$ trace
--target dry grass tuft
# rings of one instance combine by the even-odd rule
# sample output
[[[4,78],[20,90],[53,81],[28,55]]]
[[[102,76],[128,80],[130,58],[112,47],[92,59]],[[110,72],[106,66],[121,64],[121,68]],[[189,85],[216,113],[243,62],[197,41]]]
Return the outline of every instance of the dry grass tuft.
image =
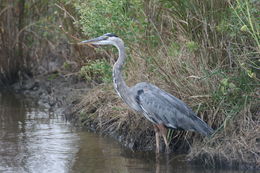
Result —
[[[260,113],[256,106],[254,109],[253,106],[249,105],[242,111],[237,115],[238,117],[234,120],[229,122],[223,130],[215,135],[212,139],[206,143],[205,142],[197,141],[194,143],[191,151],[188,156],[189,160],[193,162],[198,163],[200,162],[212,167],[230,167],[246,169],[260,169],[260,138],[259,134],[260,130]]]

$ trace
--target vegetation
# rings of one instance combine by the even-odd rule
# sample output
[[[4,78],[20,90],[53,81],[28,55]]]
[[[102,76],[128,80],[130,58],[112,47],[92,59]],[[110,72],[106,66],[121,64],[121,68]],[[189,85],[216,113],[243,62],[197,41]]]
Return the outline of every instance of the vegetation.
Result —
[[[41,0],[36,1],[32,0],[27,1],[23,0],[16,1],[12,0],[1,0],[0,7],[0,78],[0,85],[9,84],[19,79],[22,80],[32,76],[32,72],[36,66],[40,66],[41,60],[44,59],[48,59],[50,55],[60,42],[56,42],[61,36],[60,29],[55,24],[56,16],[51,16],[55,10],[53,2]]]
[[[188,132],[170,132],[168,136],[173,150],[190,151],[188,157],[191,161],[199,161],[212,166],[225,165],[231,166],[238,165],[260,168],[259,137],[260,126],[259,105],[260,26],[260,5],[258,1],[250,0],[138,0],[131,1],[123,0],[100,1],[88,0],[64,0],[48,2],[41,0],[34,4],[32,0],[22,4],[25,12],[20,12],[20,17],[9,19],[14,12],[9,9],[18,8],[19,3],[4,1],[1,5],[0,46],[0,70],[0,84],[3,79],[10,79],[12,75],[17,76],[22,69],[31,69],[30,64],[33,60],[35,54],[44,56],[44,53],[38,54],[43,43],[47,49],[51,49],[51,45],[60,37],[67,41],[74,42],[85,37],[95,37],[108,32],[116,33],[124,40],[127,47],[128,61],[124,69],[125,77],[129,86],[141,81],[148,81],[171,93],[186,102],[204,120],[217,131],[210,140],[203,140],[199,135]],[[103,132],[117,133],[128,146],[134,149],[147,149],[153,142],[153,133],[147,121],[129,110],[115,94],[111,82],[111,69],[108,64],[112,65],[117,56],[116,50],[110,47],[105,51],[97,51],[92,59],[90,53],[92,49],[85,54],[79,49],[74,49],[74,60],[78,65],[78,75],[86,79],[106,83],[93,88],[82,102],[74,110],[78,115],[83,124],[93,126]],[[5,25],[2,21],[15,21],[21,25]],[[32,6],[36,6],[38,10],[33,11],[29,10]],[[15,44],[15,38],[19,38],[21,44]],[[9,35],[13,29],[16,37]],[[10,51],[13,44],[16,51]],[[15,63],[3,63],[11,61]]]
[[[112,81],[112,69],[110,65],[109,65],[107,61],[103,60],[94,60],[96,61],[92,61],[91,63],[81,67],[80,72],[79,70],[80,76],[81,76],[87,80],[91,81],[92,80],[97,80],[97,82],[104,82],[108,83]]]

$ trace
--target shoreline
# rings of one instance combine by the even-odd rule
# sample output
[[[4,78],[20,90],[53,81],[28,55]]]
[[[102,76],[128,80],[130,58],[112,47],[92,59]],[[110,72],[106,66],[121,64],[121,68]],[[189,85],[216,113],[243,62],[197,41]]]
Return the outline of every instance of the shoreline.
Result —
[[[55,109],[62,109],[65,118],[77,126],[83,127],[96,133],[100,133],[107,136],[111,137],[125,147],[135,151],[151,151],[155,149],[154,133],[150,123],[141,116],[128,109],[126,105],[120,100],[110,87],[106,87],[101,84],[94,87],[74,75],[67,76],[54,73],[50,73],[48,74],[29,79],[20,83],[19,82],[12,85],[15,92],[22,93],[38,100],[38,104],[43,106],[55,112]],[[193,158],[186,158],[186,161],[192,164],[203,164],[207,167],[211,167],[213,161],[216,165],[212,168],[236,169],[249,170],[259,170],[260,166],[247,163],[228,162],[227,160],[220,157],[208,158],[211,156],[206,153],[201,153]],[[180,145],[184,141],[177,141],[177,143],[171,143],[171,150],[175,152],[188,154],[190,152],[190,148],[184,144]],[[106,117],[100,115],[99,111],[103,111],[103,104],[111,104]],[[123,114],[122,116],[118,116],[115,114]],[[210,159],[211,163],[206,164]],[[160,151],[164,151],[163,147]],[[239,167],[235,167],[238,163]]]

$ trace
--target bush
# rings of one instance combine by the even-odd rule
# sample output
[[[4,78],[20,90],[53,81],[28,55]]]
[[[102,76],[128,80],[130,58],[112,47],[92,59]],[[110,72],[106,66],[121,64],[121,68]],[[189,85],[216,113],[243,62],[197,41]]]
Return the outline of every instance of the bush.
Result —
[[[104,82],[108,83],[112,82],[112,69],[109,63],[105,60],[94,60],[96,61],[92,61],[88,64],[84,66],[82,66],[79,73],[81,77],[82,77],[89,81],[96,81],[100,83],[100,82]]]
[[[76,5],[76,9],[79,10],[80,18],[79,22],[82,27],[82,30],[84,34],[90,37],[96,37],[102,35],[106,33],[116,33],[122,37],[126,40],[131,40],[136,37],[133,35],[138,35],[144,33],[145,31],[146,22],[144,17],[142,13],[142,1],[140,0],[129,1],[125,0],[112,0],[108,1],[104,0],[97,1],[91,0],[86,1],[79,1]]]

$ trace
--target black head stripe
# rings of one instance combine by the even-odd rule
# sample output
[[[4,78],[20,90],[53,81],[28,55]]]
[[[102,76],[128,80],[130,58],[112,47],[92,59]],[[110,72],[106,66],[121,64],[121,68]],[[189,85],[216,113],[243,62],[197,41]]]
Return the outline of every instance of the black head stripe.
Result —
[[[110,33],[106,33],[108,34],[104,34],[105,36],[112,37],[119,37],[117,35]]]

